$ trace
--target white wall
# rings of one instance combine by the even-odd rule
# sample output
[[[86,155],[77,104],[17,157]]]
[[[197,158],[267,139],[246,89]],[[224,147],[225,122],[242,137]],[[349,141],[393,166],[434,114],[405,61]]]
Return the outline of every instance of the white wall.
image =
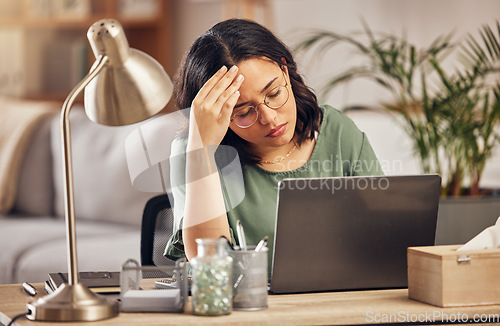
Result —
[[[374,31],[388,32],[398,35],[406,34],[409,41],[418,46],[427,46],[437,37],[448,33],[454,30],[457,37],[462,36],[467,32],[475,33],[482,24],[493,24],[500,11],[500,1],[496,0],[356,0],[315,0],[311,1],[289,0],[276,0],[275,4],[283,8],[277,16],[277,32],[290,44],[295,43],[301,31],[313,28],[324,28],[339,32],[348,32],[362,29],[360,18],[361,16]],[[327,102],[339,108],[350,105],[372,105],[381,99],[387,99],[386,93],[380,92],[381,89],[368,82],[359,81],[348,87],[339,88],[333,95],[328,97]],[[313,88],[320,89],[327,77],[331,74],[345,69],[345,63],[356,62],[350,52],[329,52],[327,56],[311,65],[311,60],[304,62],[304,72]]]
[[[483,23],[492,25],[500,12],[500,0],[270,0],[275,16],[274,32],[292,48],[308,30],[321,28],[339,32],[348,32],[361,30],[362,26],[360,20],[361,16],[374,31],[388,32],[402,35],[404,31],[409,41],[419,46],[427,45],[438,36],[454,31],[456,36],[463,36],[467,32],[475,33]],[[196,37],[208,29],[217,22],[223,19],[223,0],[174,0],[175,20],[174,57],[177,63]],[[337,51],[328,53],[325,57],[319,60],[308,57],[297,57],[301,67],[301,71],[309,85],[319,91],[329,76],[344,69],[349,62],[356,62],[351,53]],[[387,94],[381,92],[379,88],[368,82],[361,81],[353,83],[350,87],[341,87],[323,101],[339,108],[351,105],[366,105],[371,106],[383,99],[390,99]]]
[[[223,10],[222,1],[179,0],[172,0],[172,8],[174,12],[173,17],[173,24],[174,28],[173,35],[173,49],[174,67],[178,66],[184,54],[197,37],[209,29],[215,24],[221,20],[223,15]]]

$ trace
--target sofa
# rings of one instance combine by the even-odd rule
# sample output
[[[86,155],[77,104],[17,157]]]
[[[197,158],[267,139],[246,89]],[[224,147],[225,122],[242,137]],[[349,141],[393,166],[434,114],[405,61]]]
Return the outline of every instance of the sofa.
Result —
[[[66,235],[64,213],[64,199],[60,134],[60,103],[31,101],[0,97],[0,212],[0,284],[27,282],[41,282],[47,279],[47,273],[67,271]],[[138,191],[132,187],[125,156],[124,138],[137,126],[111,127],[95,124],[86,117],[82,105],[76,105],[70,113],[72,146],[78,265],[78,271],[118,271],[129,257],[140,261],[140,229],[143,209],[148,200],[158,194]]]

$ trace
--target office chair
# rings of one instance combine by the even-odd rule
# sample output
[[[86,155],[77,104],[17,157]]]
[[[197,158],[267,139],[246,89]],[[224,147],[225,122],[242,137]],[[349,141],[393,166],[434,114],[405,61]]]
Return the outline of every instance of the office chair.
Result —
[[[173,220],[173,209],[172,209],[169,201],[168,194],[163,194],[150,198],[145,206],[143,214],[141,230],[141,265],[144,266],[150,265],[151,266],[175,266],[175,261],[169,259],[163,255],[167,242],[172,234]]]

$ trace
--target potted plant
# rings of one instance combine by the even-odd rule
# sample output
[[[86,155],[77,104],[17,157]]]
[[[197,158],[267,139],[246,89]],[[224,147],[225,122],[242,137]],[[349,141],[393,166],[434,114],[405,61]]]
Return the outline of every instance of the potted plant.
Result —
[[[500,24],[496,23],[496,33],[490,26],[484,26],[480,29],[479,40],[470,34],[465,37],[462,42],[451,42],[452,35],[441,36],[435,39],[429,46],[419,49],[404,38],[385,33],[375,33],[363,22],[364,28],[362,32],[343,34],[330,31],[317,31],[303,40],[297,47],[297,51],[313,51],[317,55],[341,45],[350,47],[363,59],[361,64],[348,68],[330,79],[324,89],[325,95],[338,85],[360,78],[370,79],[392,94],[392,102],[379,103],[386,109],[396,114],[413,143],[413,147],[419,158],[423,173],[439,173],[443,180],[442,197],[477,196],[483,195],[486,190],[480,189],[480,181],[486,161],[491,157],[493,148],[499,143],[500,137],[495,132],[495,127],[500,120],[500,84],[494,76],[500,71]],[[460,59],[458,68],[451,73],[442,67],[451,54],[457,54]],[[443,200],[440,206],[440,221],[447,203]],[[484,229],[481,224],[480,229],[467,226],[471,233]],[[500,214],[500,205],[496,204],[494,211]],[[491,217],[482,223],[492,224]],[[455,214],[457,210],[453,209],[451,214]],[[469,234],[461,238],[469,238]]]

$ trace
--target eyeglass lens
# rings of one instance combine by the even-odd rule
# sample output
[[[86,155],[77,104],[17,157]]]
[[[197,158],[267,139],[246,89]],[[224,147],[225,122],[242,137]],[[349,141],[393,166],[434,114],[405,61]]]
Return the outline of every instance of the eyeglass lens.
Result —
[[[289,96],[287,87],[284,85],[279,85],[267,93],[264,99],[263,103],[267,106],[272,109],[277,109],[283,106],[287,101]],[[243,128],[249,127],[254,124],[257,120],[258,116],[258,108],[254,106],[247,106],[236,112],[233,118],[236,125]]]

